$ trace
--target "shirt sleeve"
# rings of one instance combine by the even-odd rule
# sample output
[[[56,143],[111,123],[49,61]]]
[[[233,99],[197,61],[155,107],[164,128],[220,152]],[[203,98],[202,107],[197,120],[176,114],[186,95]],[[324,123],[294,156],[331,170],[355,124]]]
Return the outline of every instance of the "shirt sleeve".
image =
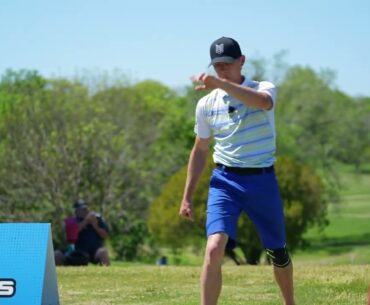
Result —
[[[207,139],[211,137],[211,129],[206,119],[206,117],[204,113],[204,101],[201,99],[198,103],[196,108],[196,112],[195,119],[196,120],[195,124],[194,131],[200,138]]]
[[[276,99],[277,91],[275,85],[270,82],[266,81],[261,81],[259,85],[258,92],[262,92],[266,93],[271,97],[273,104],[273,109],[276,103]]]

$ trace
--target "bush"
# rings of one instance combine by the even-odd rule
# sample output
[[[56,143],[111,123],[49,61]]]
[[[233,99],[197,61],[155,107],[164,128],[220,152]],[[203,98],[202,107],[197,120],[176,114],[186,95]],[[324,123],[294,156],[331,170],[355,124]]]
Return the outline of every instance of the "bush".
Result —
[[[125,215],[120,217],[115,221],[111,227],[111,236],[110,242],[112,247],[115,252],[117,259],[122,260],[130,261],[147,258],[144,256],[155,257],[157,253],[153,250],[156,249],[151,247],[145,254],[142,248],[145,243],[150,242],[150,238],[149,236],[146,222],[131,215]]]

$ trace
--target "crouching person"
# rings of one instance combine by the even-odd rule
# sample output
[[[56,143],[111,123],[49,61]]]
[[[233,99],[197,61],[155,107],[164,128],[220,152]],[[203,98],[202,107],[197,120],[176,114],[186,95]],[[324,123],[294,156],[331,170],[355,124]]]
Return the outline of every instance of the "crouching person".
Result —
[[[67,239],[71,246],[65,251],[55,250],[55,261],[57,266],[64,265],[76,266],[87,265],[88,263],[99,264],[105,266],[110,266],[109,254],[107,249],[103,247],[104,240],[109,237],[108,227],[104,221],[100,214],[89,210],[86,201],[79,199],[74,204],[75,216],[65,219]]]

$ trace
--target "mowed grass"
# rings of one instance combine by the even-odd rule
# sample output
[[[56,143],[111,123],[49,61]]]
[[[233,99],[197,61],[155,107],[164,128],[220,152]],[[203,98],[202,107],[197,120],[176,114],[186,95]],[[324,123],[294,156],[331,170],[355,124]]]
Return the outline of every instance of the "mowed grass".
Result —
[[[199,279],[201,267],[169,266],[127,266],[123,267],[117,266],[107,268],[92,266],[87,267],[63,267],[57,269],[61,305],[111,305],[115,304],[136,305],[199,305]],[[295,264],[295,286],[297,305],[359,305],[367,304],[368,287],[370,282],[370,266],[307,266]],[[223,288],[219,302],[220,305],[269,305],[282,304],[279,291],[273,279],[271,266],[233,266],[225,265],[223,269]]]
[[[352,167],[342,165],[340,169],[341,191],[340,189],[341,201],[337,203],[333,203],[329,205],[328,214],[329,225],[321,232],[316,228],[310,229],[305,236],[311,242],[311,247],[303,251],[297,252],[294,259],[299,262],[321,264],[370,264],[370,170],[360,174],[355,173]]]

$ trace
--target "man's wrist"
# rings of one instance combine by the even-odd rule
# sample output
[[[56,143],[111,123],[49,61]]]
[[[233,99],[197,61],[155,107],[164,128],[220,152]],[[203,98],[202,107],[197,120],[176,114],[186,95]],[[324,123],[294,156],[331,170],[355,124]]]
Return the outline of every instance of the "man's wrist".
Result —
[[[227,80],[222,78],[215,77],[215,87],[220,89],[224,89],[225,85]]]
[[[219,88],[225,91],[229,91],[230,90],[230,86],[235,86],[236,84],[237,83],[233,83],[233,82],[226,79],[219,79]]]
[[[192,200],[192,195],[188,194],[185,194],[182,199],[183,203],[184,201],[187,202],[191,202]]]

